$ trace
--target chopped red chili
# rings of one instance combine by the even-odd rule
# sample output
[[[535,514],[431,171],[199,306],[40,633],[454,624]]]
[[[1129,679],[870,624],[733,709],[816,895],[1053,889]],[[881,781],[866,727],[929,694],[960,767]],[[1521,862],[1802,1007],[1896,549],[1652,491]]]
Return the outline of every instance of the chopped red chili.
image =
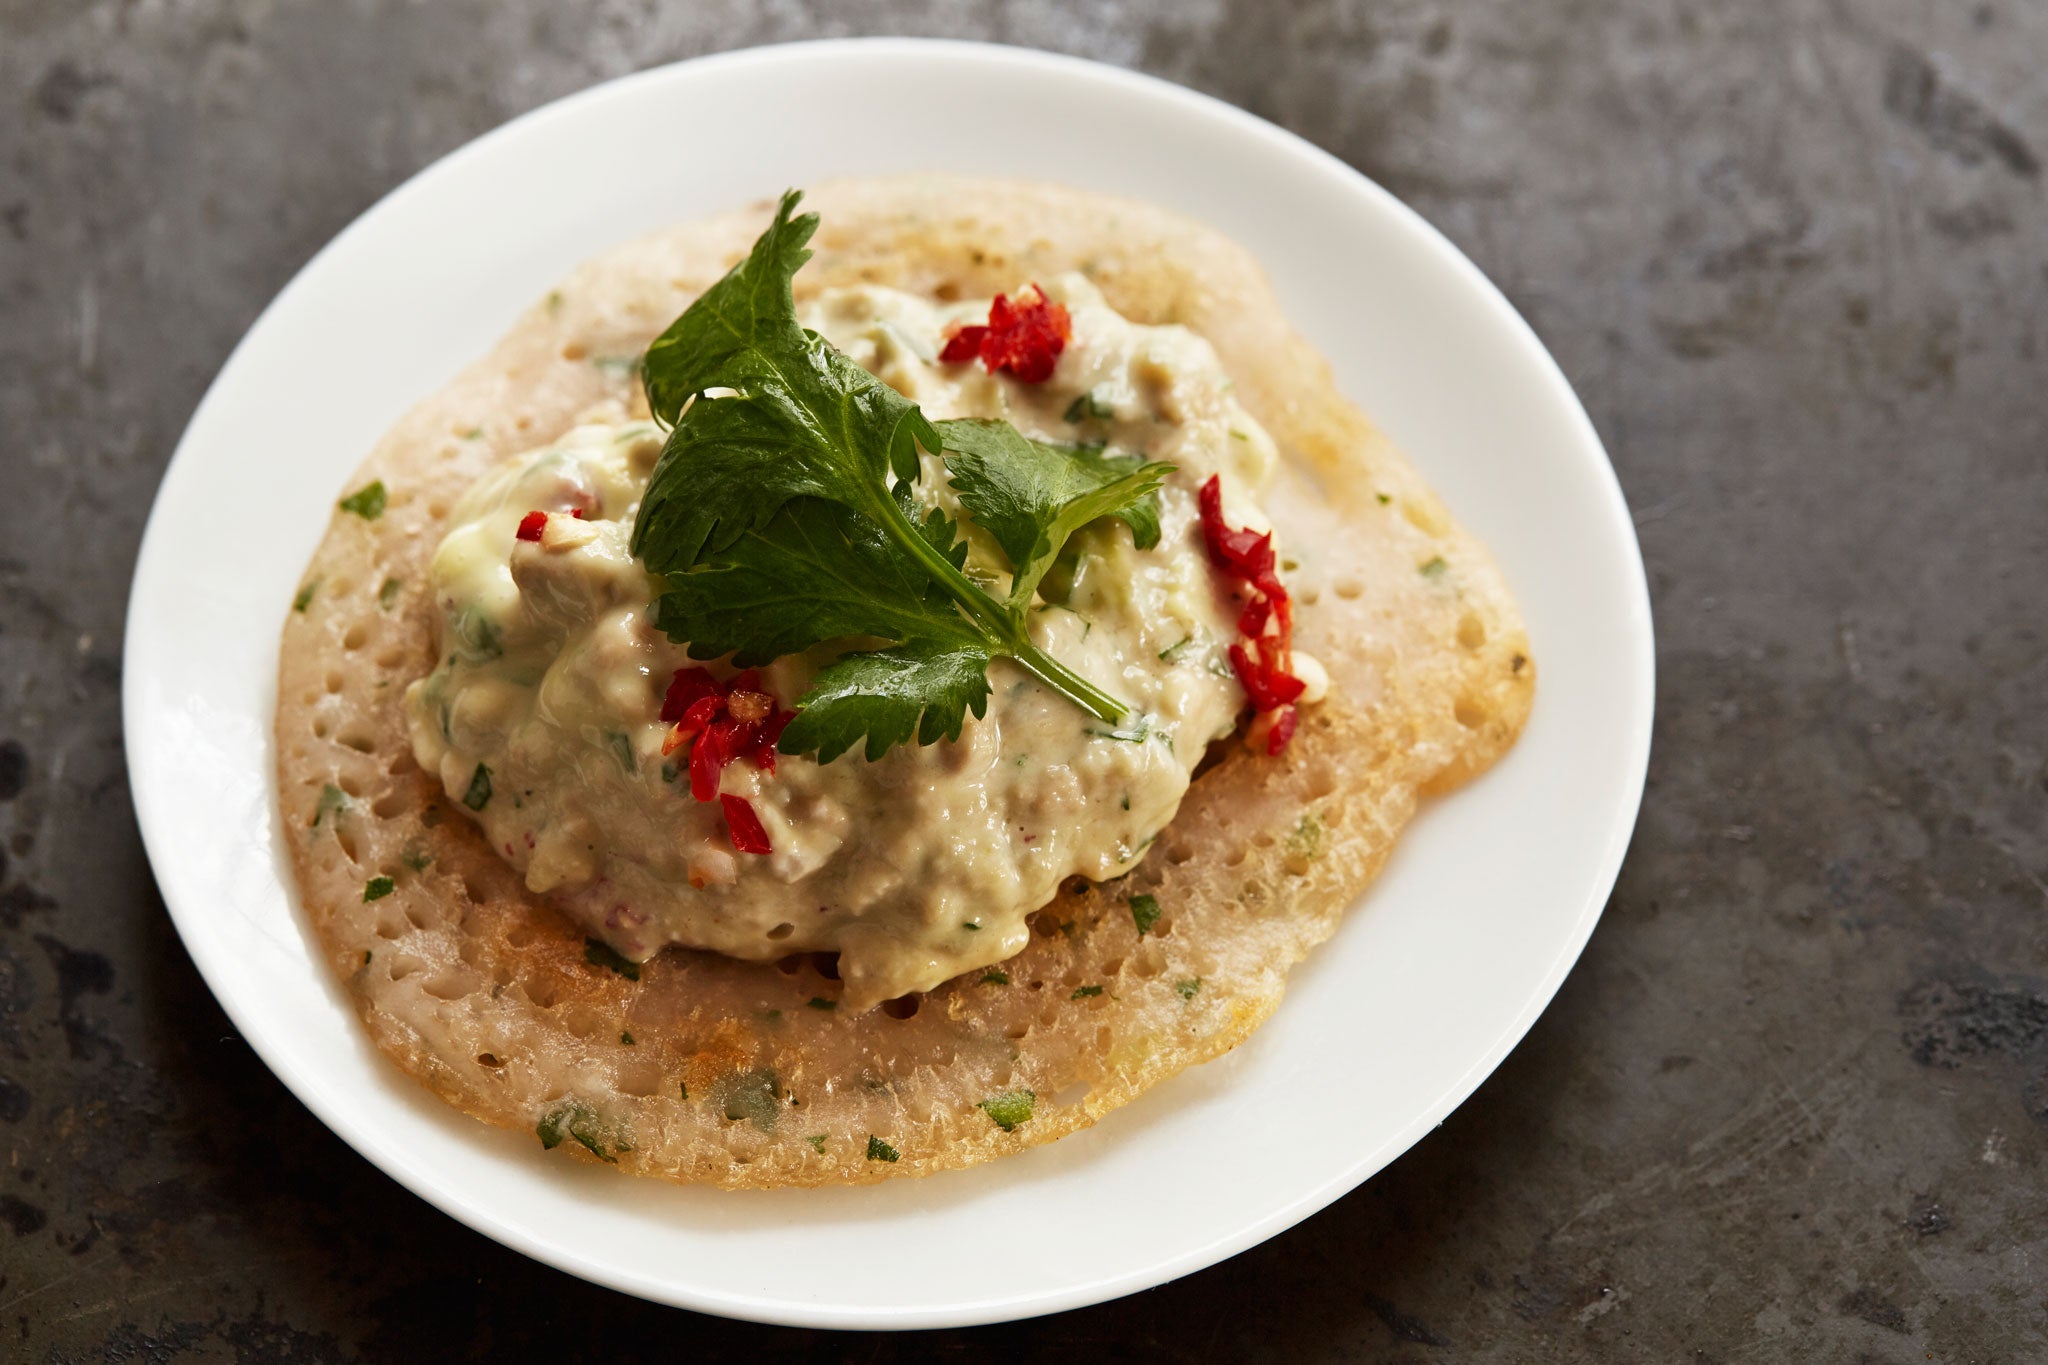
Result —
[[[518,540],[529,542],[540,542],[548,515],[544,511],[535,510],[528,513],[520,520],[516,535]]]
[[[1238,629],[1252,645],[1231,644],[1228,657],[1255,711],[1276,713],[1268,734],[1267,753],[1278,754],[1288,743],[1298,724],[1294,704],[1306,688],[1304,682],[1291,674],[1292,607],[1290,595],[1277,574],[1271,534],[1230,527],[1223,517],[1220,476],[1213,476],[1200,487],[1198,503],[1205,543],[1213,565],[1245,588],[1248,597],[1237,621]]]
[[[991,303],[988,323],[963,326],[949,337],[940,353],[941,362],[958,364],[979,359],[990,373],[1007,372],[1024,383],[1041,383],[1051,377],[1059,357],[1072,336],[1071,316],[1063,305],[1048,298],[1035,283],[1014,298],[998,294]]]
[[[1267,738],[1266,752],[1269,756],[1279,754],[1291,739],[1297,726],[1297,707],[1291,703],[1280,707],[1274,714],[1274,719]]]
[[[676,671],[667,690],[660,714],[662,721],[673,722],[680,720],[692,704],[704,698],[719,698],[724,691],[706,668],[694,667]]]
[[[751,804],[745,798],[733,795],[724,795],[721,799],[732,844],[738,852],[765,855],[772,851],[768,836]]]

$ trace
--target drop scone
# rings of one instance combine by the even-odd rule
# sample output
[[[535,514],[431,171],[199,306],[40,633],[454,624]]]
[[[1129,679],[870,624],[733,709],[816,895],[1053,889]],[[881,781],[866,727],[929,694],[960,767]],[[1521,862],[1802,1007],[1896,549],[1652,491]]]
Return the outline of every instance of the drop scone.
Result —
[[[1520,619],[1494,565],[1385,439],[1337,393],[1325,364],[1286,324],[1256,263],[1216,233],[1146,205],[1038,184],[928,177],[834,183],[803,203],[763,204],[623,245],[586,264],[525,314],[495,350],[401,420],[350,481],[283,631],[276,735],[283,820],[307,915],[379,1047],[410,1075],[473,1116],[631,1172],[736,1187],[858,1182],[969,1165],[1064,1135],[1241,1040],[1279,1004],[1288,970],[1325,937],[1379,869],[1418,800],[1480,773],[1512,744],[1531,706],[1534,671]]]

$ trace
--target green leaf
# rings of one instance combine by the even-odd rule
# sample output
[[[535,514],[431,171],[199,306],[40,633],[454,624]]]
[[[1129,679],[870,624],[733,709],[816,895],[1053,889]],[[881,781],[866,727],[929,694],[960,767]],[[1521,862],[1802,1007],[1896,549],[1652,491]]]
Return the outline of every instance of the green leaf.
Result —
[[[1157,899],[1149,894],[1141,894],[1130,897],[1129,907],[1138,935],[1143,936],[1156,924],[1162,913]]]
[[[1032,1117],[1036,1098],[1035,1093],[1027,1088],[1017,1088],[981,1101],[978,1105],[1003,1131],[1009,1132]]]
[[[1098,985],[1087,985],[1076,988],[1069,999],[1076,1000],[1102,995],[1104,987]]]
[[[641,965],[625,957],[602,940],[595,938],[587,938],[584,955],[586,963],[613,971],[629,980],[639,981],[641,973]]]
[[[819,762],[830,762],[866,735],[865,757],[872,761],[894,746],[916,737],[920,744],[959,738],[968,709],[978,718],[987,712],[989,654],[977,646],[918,641],[883,651],[847,654],[820,671],[799,703],[796,716],[785,729],[779,748],[791,753],[816,751]]]
[[[873,1134],[869,1136],[866,1152],[866,1159],[872,1161],[897,1162],[900,1158],[900,1151]]]
[[[1156,546],[1160,533],[1157,491],[1174,466],[1131,455],[1108,456],[1096,447],[1060,445],[1028,439],[1004,421],[961,419],[937,423],[951,484],[975,520],[995,538],[1013,564],[1012,608],[1028,604],[1041,578],[1074,532],[1102,517],[1115,516],[1128,522],[1138,549]]]
[[[805,1141],[816,1152],[821,1155],[825,1153],[827,1134],[816,1134],[805,1137]]]
[[[431,863],[433,858],[417,846],[412,846],[400,855],[402,864],[414,872],[423,872]]]
[[[391,894],[395,888],[395,882],[390,876],[380,875],[370,878],[365,884],[362,899],[365,903],[373,902]]]
[[[979,980],[978,984],[1008,986],[1012,980],[1007,973],[998,969],[989,969]]]
[[[303,614],[308,609],[322,581],[321,577],[316,576],[303,585],[293,599],[292,608],[295,613]]]
[[[383,514],[387,501],[387,490],[382,480],[376,480],[339,501],[338,506],[341,510],[352,513],[366,520],[375,520]]]
[[[1185,1000],[1192,1000],[1203,984],[1201,978],[1190,978],[1178,981],[1175,985],[1176,992]]]
[[[634,522],[631,549],[663,583],[655,619],[699,658],[732,654],[743,668],[831,641],[875,641],[877,658],[851,653],[826,670],[779,744],[783,752],[838,754],[865,737],[871,759],[914,736],[923,744],[958,734],[970,706],[980,715],[990,659],[1008,656],[1047,686],[1105,722],[1119,722],[1128,709],[1031,643],[1021,615],[996,602],[964,572],[965,552],[950,517],[921,507],[913,489],[921,472],[919,451],[939,452],[942,440],[918,407],[797,323],[791,280],[807,258],[816,215],[791,216],[799,196],[791,191],[748,257],[690,306],[647,351],[642,372],[651,412],[671,428]],[[1050,447],[1023,458],[1075,466],[1052,513],[1061,526],[1116,512],[1157,485],[1110,457]]]
[[[463,799],[463,804],[474,811],[480,811],[485,808],[492,796],[491,770],[485,765],[479,762]]]

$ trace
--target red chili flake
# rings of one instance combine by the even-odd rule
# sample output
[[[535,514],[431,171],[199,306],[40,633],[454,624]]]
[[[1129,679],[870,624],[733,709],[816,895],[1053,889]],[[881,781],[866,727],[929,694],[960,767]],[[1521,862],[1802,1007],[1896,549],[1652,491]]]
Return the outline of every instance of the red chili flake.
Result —
[[[1059,357],[1072,336],[1071,316],[1063,305],[1049,299],[1035,283],[1019,293],[1014,301],[1000,293],[992,301],[987,325],[963,325],[946,342],[939,356],[944,363],[963,363],[979,358],[990,374],[1006,371],[1024,383],[1041,383],[1051,377]]]
[[[737,852],[766,855],[772,851],[767,834],[751,804],[744,797],[724,795],[721,799],[732,844]]]
[[[528,513],[520,520],[516,535],[518,540],[528,542],[540,542],[548,515],[543,511],[535,510]]]
[[[1253,645],[1250,651],[1241,643],[1229,646],[1229,659],[1255,711],[1277,713],[1268,734],[1267,753],[1276,755],[1287,745],[1297,726],[1294,704],[1306,688],[1304,682],[1291,674],[1292,605],[1290,595],[1276,572],[1272,535],[1229,526],[1223,517],[1220,476],[1212,476],[1199,489],[1200,518],[1207,548],[1215,567],[1244,586],[1248,596],[1237,621],[1238,629]]]
[[[587,519],[586,512],[582,507],[578,507],[571,510],[570,516],[575,519],[583,520]]]
[[[1280,707],[1274,714],[1274,719],[1267,740],[1266,752],[1270,756],[1279,754],[1291,739],[1296,730],[1298,713],[1295,705],[1290,703]]]
[[[1253,659],[1240,644],[1232,644],[1228,651],[1230,661],[1256,711],[1272,711],[1295,701],[1305,689],[1305,683],[1300,679],[1281,671],[1268,661]]]
[[[758,769],[773,775],[776,769],[777,757],[777,745],[783,731],[789,722],[795,718],[796,712],[777,708],[763,721],[750,756],[751,760]]]
[[[691,705],[701,699],[721,697],[723,689],[707,669],[699,667],[676,670],[666,692],[660,714],[662,721],[673,722],[680,720]]]

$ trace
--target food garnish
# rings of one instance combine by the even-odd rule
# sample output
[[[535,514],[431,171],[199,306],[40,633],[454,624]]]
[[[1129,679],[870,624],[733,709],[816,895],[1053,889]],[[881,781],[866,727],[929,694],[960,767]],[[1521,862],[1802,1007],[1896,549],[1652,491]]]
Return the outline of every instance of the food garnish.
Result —
[[[943,363],[966,363],[979,359],[990,373],[1007,372],[1024,383],[1042,383],[1051,377],[1059,357],[1072,336],[1071,319],[1065,306],[1048,298],[1035,283],[1012,299],[998,293],[992,301],[987,324],[964,325],[951,335],[938,356]]]
[[[699,659],[731,654],[738,667],[756,666],[825,642],[865,636],[887,642],[882,648],[850,650],[819,672],[779,741],[780,751],[829,761],[863,740],[871,761],[900,743],[958,739],[967,712],[985,716],[990,662],[1006,656],[1060,696],[1102,721],[1119,722],[1130,709],[1031,642],[1026,626],[1033,590],[1074,531],[1099,517],[1122,516],[1140,538],[1158,523],[1154,497],[1172,465],[1028,439],[1003,422],[929,422],[917,406],[797,323],[791,279],[806,260],[817,215],[790,216],[800,196],[792,190],[748,257],[696,301],[648,350],[642,374],[650,411],[670,430],[634,524],[631,549],[663,582],[656,622]],[[1011,557],[1012,583],[1001,599],[968,577],[956,521],[918,498],[920,452],[944,455],[950,486]],[[1031,305],[1022,324],[1009,307],[1004,337],[1024,326],[1036,337],[1061,330],[1051,312]]]
[[[1266,751],[1270,756],[1282,752],[1296,728],[1295,702],[1307,687],[1304,681],[1291,673],[1292,607],[1288,592],[1276,573],[1272,534],[1230,527],[1223,517],[1220,476],[1212,476],[1200,487],[1199,504],[1205,541],[1213,565],[1240,584],[1249,597],[1238,619],[1238,628],[1253,644],[1250,652],[1240,643],[1230,644],[1227,655],[1256,713],[1276,713],[1267,737]]]

